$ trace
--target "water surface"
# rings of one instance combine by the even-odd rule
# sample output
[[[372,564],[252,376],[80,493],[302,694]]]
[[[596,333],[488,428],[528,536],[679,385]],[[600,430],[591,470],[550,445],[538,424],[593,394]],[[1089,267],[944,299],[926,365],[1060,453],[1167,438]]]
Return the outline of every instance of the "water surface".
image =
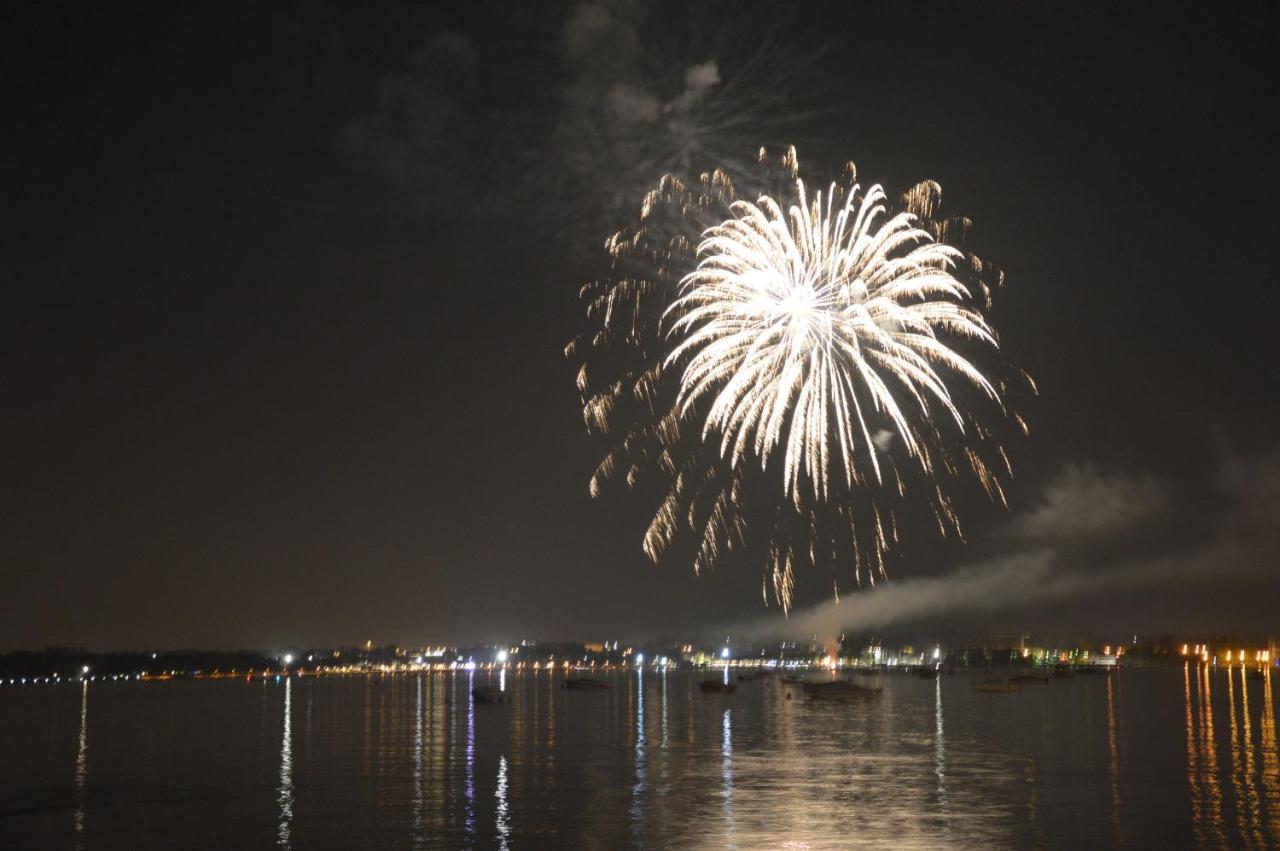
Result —
[[[777,679],[741,684],[734,695],[703,695],[695,672],[615,673],[609,691],[564,691],[562,673],[466,672],[385,678],[380,684],[362,677],[67,684],[0,688],[0,847],[9,848],[355,848],[672,847],[676,848],[1021,847],[1280,847],[1280,771],[1276,735],[1277,677],[1253,681],[1240,670],[1191,668],[1132,670],[1026,686],[1021,694],[975,694],[975,677],[961,674],[931,681],[900,674],[858,679],[884,688],[879,698],[851,703],[813,702]],[[502,684],[511,704],[475,704],[470,685]]]

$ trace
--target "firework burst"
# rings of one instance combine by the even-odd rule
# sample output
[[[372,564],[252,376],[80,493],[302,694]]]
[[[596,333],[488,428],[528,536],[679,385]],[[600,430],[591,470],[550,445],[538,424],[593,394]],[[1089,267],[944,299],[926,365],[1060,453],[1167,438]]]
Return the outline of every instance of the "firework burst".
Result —
[[[900,535],[894,505],[911,496],[932,508],[941,534],[960,534],[960,524],[943,484],[968,472],[992,500],[1004,503],[1002,478],[1012,474],[1007,456],[992,434],[995,421],[1023,421],[1004,406],[1003,382],[993,381],[974,361],[996,352],[996,336],[974,301],[975,291],[987,308],[1002,275],[963,250],[968,221],[939,218],[940,188],[926,181],[903,195],[895,211],[881,186],[861,190],[851,163],[843,179],[810,196],[792,150],[770,164],[761,182],[776,186],[753,202],[738,198],[733,183],[723,172],[711,172],[690,186],[669,175],[645,198],[638,226],[610,238],[611,275],[582,289],[593,331],[570,344],[566,354],[584,356],[578,380],[588,429],[612,439],[591,483],[593,496],[619,472],[631,488],[657,479],[662,494],[642,546],[657,563],[687,529],[695,571],[713,567],[729,549],[758,552],[765,564],[765,588],[786,610],[792,599],[796,564],[827,566],[835,593],[847,565],[857,582],[884,574],[884,555]]]

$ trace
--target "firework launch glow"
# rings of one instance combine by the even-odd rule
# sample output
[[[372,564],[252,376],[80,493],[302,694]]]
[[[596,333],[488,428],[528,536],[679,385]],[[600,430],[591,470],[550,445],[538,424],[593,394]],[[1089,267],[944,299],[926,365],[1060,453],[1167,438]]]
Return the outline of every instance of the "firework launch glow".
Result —
[[[885,574],[884,555],[900,536],[894,505],[910,498],[931,506],[941,535],[960,534],[960,524],[943,484],[967,471],[993,501],[1006,502],[1001,479],[1013,471],[996,434],[998,420],[1026,425],[1005,403],[1005,381],[993,379],[974,361],[997,354],[997,337],[975,301],[975,291],[986,308],[1003,275],[964,250],[969,221],[940,217],[940,187],[922,182],[903,195],[896,210],[879,184],[862,190],[852,164],[824,190],[809,194],[792,149],[775,162],[761,151],[762,183],[776,186],[751,201],[738,198],[732,181],[722,172],[705,173],[692,187],[669,175],[645,198],[638,227],[610,238],[611,275],[582,289],[593,331],[571,343],[566,353],[584,355],[578,381],[588,430],[613,438],[590,486],[593,496],[619,471],[632,488],[647,477],[659,479],[665,492],[642,543],[646,554],[657,563],[686,528],[694,538],[694,570],[713,568],[727,550],[759,551],[765,562],[765,588],[786,611],[792,602],[796,564],[827,566],[835,594],[849,567],[856,582]],[[748,527],[748,518],[769,517],[763,535]]]

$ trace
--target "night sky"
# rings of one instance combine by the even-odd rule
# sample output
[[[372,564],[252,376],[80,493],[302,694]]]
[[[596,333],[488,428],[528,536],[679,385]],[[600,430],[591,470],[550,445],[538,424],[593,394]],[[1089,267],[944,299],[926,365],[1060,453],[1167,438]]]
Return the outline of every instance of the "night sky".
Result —
[[[0,309],[0,647],[286,646],[312,643],[634,638],[700,632],[780,613],[762,607],[758,569],[747,565],[696,579],[687,564],[650,565],[639,548],[650,507],[618,492],[592,502],[585,487],[599,448],[586,437],[565,342],[581,328],[578,286],[603,267],[595,247],[633,200],[612,168],[565,164],[563,140],[592,127],[577,95],[592,73],[566,47],[585,11],[647,22],[636,38],[641,55],[716,58],[727,78],[735,60],[703,7],[547,3],[512,15],[499,4],[9,4],[3,12],[5,281]],[[1049,547],[1054,575],[1116,571],[1123,588],[1100,581],[1042,605],[938,615],[974,629],[1280,629],[1276,524],[1280,524],[1275,289],[1277,10],[1272,4],[980,4],[847,4],[735,10],[734,27],[772,32],[803,72],[784,76],[797,113],[764,115],[758,144],[798,143],[802,163],[831,171],[851,157],[865,179],[901,189],[925,177],[940,181],[949,207],[974,219],[982,252],[1008,272],[993,315],[1007,356],[1035,376],[1042,396],[1027,408],[1033,436],[1017,446],[1012,512],[970,506],[968,545],[914,542],[888,567],[896,583]],[[804,588],[804,607],[825,599],[818,586]]]

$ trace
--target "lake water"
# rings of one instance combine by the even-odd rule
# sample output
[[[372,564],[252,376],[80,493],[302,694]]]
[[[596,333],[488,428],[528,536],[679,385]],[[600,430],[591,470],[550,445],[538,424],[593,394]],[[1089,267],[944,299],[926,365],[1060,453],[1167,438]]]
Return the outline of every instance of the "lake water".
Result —
[[[1020,694],[976,694],[976,676],[959,674],[932,681],[902,674],[857,679],[884,687],[880,697],[852,703],[812,702],[776,679],[741,684],[734,695],[703,695],[696,672],[613,673],[609,691],[565,691],[562,674],[507,672],[502,678],[512,703],[475,704],[468,686],[500,682],[497,671],[388,677],[380,685],[361,677],[69,684],[0,688],[0,848],[377,848],[672,847],[676,848],[1023,847],[1280,847],[1280,778],[1275,713],[1279,675],[1252,681],[1241,670],[1187,668],[1126,671],[1025,686]]]

